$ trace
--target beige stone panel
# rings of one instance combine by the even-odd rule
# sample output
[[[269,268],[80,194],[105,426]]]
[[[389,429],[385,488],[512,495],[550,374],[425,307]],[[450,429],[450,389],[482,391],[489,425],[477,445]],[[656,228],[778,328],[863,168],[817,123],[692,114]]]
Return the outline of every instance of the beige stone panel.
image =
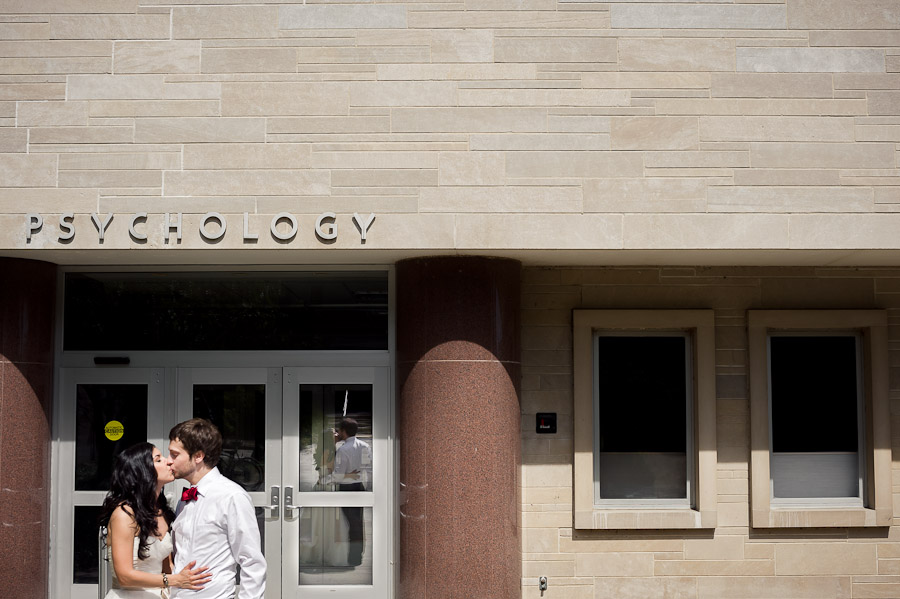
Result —
[[[0,23],[0,39],[7,40],[47,40],[50,35],[50,27],[49,22],[12,22],[8,23]]]
[[[739,576],[750,577],[775,576],[775,564],[770,560],[750,561],[698,560],[657,560],[654,565],[654,576],[696,576],[700,577],[715,576]]]
[[[582,192],[580,188],[551,186],[545,187],[523,187],[505,186],[503,187],[425,188],[421,190],[419,200],[419,211],[425,212],[472,213],[488,212],[509,213],[582,213]]]
[[[814,73],[869,72],[876,73],[885,71],[885,62],[884,51],[879,49],[839,48],[774,48],[740,47],[736,50],[736,71],[787,73]]]
[[[880,115],[895,116],[900,114],[900,91],[872,91],[867,93],[869,112],[870,116]]]
[[[85,153],[60,153],[59,158],[59,170],[172,170],[181,168],[181,155],[177,152],[112,153]]]
[[[308,145],[290,144],[272,144],[252,143],[230,144],[204,143],[200,144],[185,144],[184,149],[184,170],[252,169],[305,169],[310,167],[310,149]]]
[[[3,0],[0,4],[0,13],[5,14],[25,14],[29,15],[42,14],[69,13],[73,14],[82,13],[136,13],[139,4],[138,0]]]
[[[698,149],[699,143],[699,130],[698,119],[691,117],[652,117],[611,117],[611,147],[616,150],[689,150]]]
[[[700,99],[662,98],[655,101],[657,114],[694,115],[790,116],[795,115],[830,116],[854,116],[865,115],[867,110],[866,101],[858,99],[824,100],[815,100],[783,99],[777,100],[755,99],[742,100],[734,99]]]
[[[228,116],[259,115],[263,116],[316,115],[347,115],[349,108],[349,88],[347,83],[331,82],[298,83],[290,82],[256,82],[254,83],[223,83],[222,88],[222,114]]]
[[[719,502],[717,512],[717,523],[719,527],[745,527],[749,526],[749,511],[746,503],[733,503]],[[753,295],[757,293],[754,288]]]
[[[472,186],[489,185],[503,185],[505,181],[505,162],[503,153],[493,152],[473,152],[464,153],[454,152],[444,152],[440,154],[439,185],[443,186],[466,185]]]
[[[437,169],[439,165],[439,152],[361,152],[357,151],[337,152],[326,152],[314,151],[311,155],[311,164],[313,168],[322,169],[352,169],[356,168],[365,169]]]
[[[553,592],[557,598],[572,599],[594,599],[594,591],[592,586],[588,585],[566,585],[561,583],[558,577],[554,577]],[[550,599],[550,590],[547,591],[545,597],[541,597],[538,585],[534,583],[533,576],[523,583],[522,595],[522,599]]]
[[[854,142],[855,126],[854,118],[824,117],[772,117],[752,116],[742,117],[720,116],[700,117],[700,140],[707,141],[799,141],[824,142]]]
[[[764,543],[746,542],[744,549],[745,559],[774,559],[775,543]]]
[[[231,118],[213,117],[207,118],[180,117],[176,118],[143,118],[135,119],[134,137],[135,143],[188,143],[207,142],[211,143],[222,142],[264,142],[266,137],[266,121],[261,118]]]
[[[413,82],[355,82],[349,84],[350,106],[455,106],[457,102],[457,85],[452,82],[433,81]]]
[[[615,553],[602,553],[598,554],[582,553],[575,555],[575,575],[580,576],[590,576],[601,577],[610,576],[645,577],[653,575],[654,561],[653,555],[649,553],[634,553],[619,552]]]
[[[113,44],[108,41],[55,41],[43,40],[41,41],[0,41],[0,57],[9,58],[89,57],[111,57]]]
[[[4,173],[1,184],[5,187],[55,187],[57,182],[57,157],[53,155],[30,154],[26,155],[18,154],[0,154],[0,172]]]
[[[200,73],[200,41],[165,41],[163,42],[116,42],[115,49],[114,72],[131,74],[146,73],[159,73],[163,74],[176,73]]]
[[[431,53],[431,60],[436,63],[489,63],[493,61],[494,49],[494,36],[491,30],[436,30],[432,32]]]
[[[842,169],[859,168],[871,169],[892,168],[896,165],[893,144],[863,143],[799,143],[751,143],[750,150],[751,165],[760,168],[836,168]]]
[[[202,56],[202,73],[293,73],[297,71],[298,57],[298,52],[296,48],[258,48],[243,47],[239,48],[204,48]]]
[[[622,247],[622,215],[594,214],[587,215],[573,214],[510,214],[494,215],[458,214],[456,218],[457,226],[457,249],[515,249],[520,248],[543,249],[618,249]]]
[[[352,32],[340,32],[336,35],[349,36],[345,39],[351,39],[351,35],[355,37],[357,46],[429,46],[432,42],[434,32],[418,30],[380,29],[362,29]]]
[[[64,188],[118,188],[143,187],[162,188],[162,171],[156,170],[61,170],[59,174],[59,187]]]
[[[375,5],[311,5],[307,4],[278,7],[278,27],[285,30],[300,29],[407,29],[407,8],[402,5],[379,4]]]
[[[900,21],[900,6],[892,0],[786,0],[789,28],[796,29],[895,29]]]
[[[492,10],[557,10],[557,5],[556,0],[465,0],[465,9],[469,11]]]
[[[654,90],[671,89],[708,89],[710,85],[710,73],[651,72],[645,73],[601,72],[586,72],[581,75],[583,87],[588,88],[594,87],[608,89],[650,89]]]
[[[750,166],[748,152],[734,151],[719,151],[715,152],[705,151],[662,151],[658,152],[644,152],[644,163],[647,168],[745,168]]]
[[[522,515],[522,526],[528,528],[552,528],[556,529],[571,526],[572,522],[572,514],[569,512],[524,512]],[[567,575],[572,575],[571,570]],[[560,564],[566,562],[556,562]]]
[[[900,596],[900,582],[856,582],[854,581],[852,585],[852,595],[854,599],[893,599]]]
[[[13,128],[2,128],[0,131],[0,153],[23,153],[27,151],[28,133],[27,129]]]
[[[274,6],[258,6],[222,6],[176,7],[172,9],[172,39],[211,39],[278,38],[278,8]]]
[[[85,15],[51,15],[50,20],[50,39],[70,40],[139,39],[144,40],[169,38],[170,24],[169,14],[135,14],[121,15],[107,14]]]
[[[617,59],[617,46],[615,38],[591,37],[496,37],[494,44],[494,60],[499,63],[542,63],[546,62],[573,63],[614,63]]]
[[[445,81],[458,80],[525,80],[537,78],[536,65],[532,64],[405,64],[401,65],[389,64],[379,64],[376,68],[377,79],[381,81],[402,80],[441,80]]]
[[[18,102],[16,109],[16,126],[23,127],[70,126],[84,126],[88,124],[88,103],[75,101],[66,102],[60,101],[53,101],[49,102]]]
[[[655,598],[678,599],[697,599],[697,579],[692,577],[641,578],[623,577],[599,577],[594,579],[594,597],[607,597],[619,599],[642,599]]]
[[[263,197],[256,200],[258,211],[262,213],[276,213],[287,211],[296,214],[320,214],[327,211],[351,214],[355,212],[368,214],[374,212],[379,215],[389,213],[417,213],[417,198],[413,196],[381,195],[374,196],[368,195],[332,195],[326,196],[292,197]]]
[[[615,3],[610,6],[611,28],[616,29],[746,29],[778,30],[784,29],[787,22],[785,9],[782,5],[748,4],[699,4],[673,3],[663,4],[631,3]]]
[[[828,30],[821,31],[809,31],[809,40],[810,46],[862,47],[892,47],[900,46],[900,31],[892,30],[852,30],[848,31]]]
[[[813,98],[832,98],[834,93],[831,74],[789,73],[715,73],[711,75],[710,94],[712,98],[796,98],[800,99]]]
[[[0,58],[0,75],[74,74],[93,73],[111,73],[111,57],[74,57],[72,58]]]
[[[0,214],[15,214],[38,213],[42,214],[71,212],[80,213],[89,213],[97,210],[98,194],[96,190],[84,190],[49,188],[0,188]]]
[[[630,93],[622,90],[601,90],[597,89],[581,90],[549,89],[459,89],[459,106],[588,106],[592,107],[603,106],[628,106],[630,102]]]
[[[551,529],[522,529],[522,546],[523,552],[530,553],[557,553],[559,548],[559,535],[558,531]]]
[[[734,185],[739,187],[744,186],[830,186],[837,186],[841,184],[839,172],[834,170],[805,169],[801,170],[781,169],[739,169],[734,171]]]
[[[332,187],[394,187],[417,186],[435,186],[438,182],[438,169],[356,169],[352,170],[332,170]]]
[[[89,103],[89,110],[91,118],[154,117],[203,117],[219,115],[220,105],[218,100],[145,100],[94,100]]]
[[[410,11],[408,18],[408,26],[412,29],[521,29],[525,28],[542,29],[551,28],[563,30],[572,29],[604,30],[609,28],[609,12],[589,11],[540,11],[518,10],[485,11],[425,10],[423,11]]]
[[[473,133],[542,132],[546,129],[547,114],[546,109],[536,108],[502,108],[496,107],[474,108],[469,107],[423,108],[401,108],[391,110],[391,124],[393,132],[419,132],[428,133],[451,132]]]
[[[99,126],[92,127],[59,127],[31,128],[29,140],[31,144],[66,144],[70,143],[83,144],[129,143],[133,141],[134,129],[129,126],[122,127],[118,126],[111,126],[107,127]]]
[[[179,100],[219,100],[222,86],[218,83],[167,83],[163,75],[155,74],[137,75],[74,75],[67,77],[67,100],[137,100],[144,101],[156,99]]]
[[[831,543],[788,543],[776,545],[775,566],[778,574],[790,576],[855,575],[876,574],[876,544],[833,542]]]
[[[331,174],[327,171],[289,170],[202,170],[165,173],[165,196],[236,195],[325,195],[330,193]]]
[[[891,142],[900,143],[900,124],[896,125],[856,125],[856,141],[887,142]]]
[[[273,118],[267,119],[268,129],[268,134],[300,133],[319,134],[351,134],[386,133],[390,131],[391,117],[370,117],[354,116],[338,117],[320,116],[318,117],[295,117]]]
[[[237,197],[208,197],[200,198],[178,197],[152,197],[130,196],[102,196],[99,201],[99,209],[101,213],[128,213],[145,212],[152,210],[153,218],[160,223],[163,213],[204,214],[211,212],[241,215],[244,211],[253,214],[257,211],[257,203],[255,198]],[[232,217],[232,222],[227,226],[234,227],[235,222],[242,226],[242,215],[240,221]]]
[[[745,501],[749,490],[747,479],[719,479],[717,482],[717,493],[721,496],[727,495],[734,496],[744,496]]]
[[[704,180],[685,178],[606,178],[586,180],[584,184],[584,212],[706,212],[706,204],[707,184]]]
[[[583,134],[499,134],[471,135],[469,147],[473,150],[506,151],[526,151],[530,150],[545,151],[573,151],[610,150],[609,136],[604,134],[592,134],[587,132]]]
[[[319,64],[327,65],[338,64],[346,64],[353,65],[353,70],[360,70],[358,65],[367,65],[415,63],[424,63],[430,61],[430,49],[426,46],[411,46],[383,47],[371,46],[369,47],[304,47],[298,49],[298,58],[300,65]]]
[[[589,554],[593,553],[622,552],[628,553],[635,552],[682,552],[684,547],[684,540],[680,538],[638,538],[628,539],[617,537],[602,539],[573,539],[569,537],[560,537],[560,551],[564,553],[578,553]]]
[[[744,560],[744,536],[717,536],[712,539],[685,539],[684,550],[684,560]]]
[[[851,249],[874,248],[900,248],[900,240],[897,235],[900,225],[900,215],[888,214],[805,214],[807,215],[790,215],[791,239],[790,247],[796,249]]]
[[[835,90],[896,90],[900,89],[900,74],[870,73],[837,73],[833,75]]]
[[[750,582],[743,578],[715,576],[705,576],[697,578],[698,595],[699,599],[850,599],[851,595],[850,577],[828,576],[782,576],[779,572],[779,576],[756,576]]]
[[[569,556],[565,559],[544,560],[530,559],[524,560],[522,566],[522,576],[532,579],[541,576],[556,577],[571,577],[575,576],[575,561]]]
[[[555,488],[543,487],[522,488],[523,503],[528,504],[571,504],[572,499],[571,484],[570,480],[568,486]],[[568,537],[570,541],[572,537]]]
[[[634,214],[624,216],[624,248],[629,249],[750,249],[786,248],[790,245],[789,215],[752,214],[696,214],[648,215]],[[723,525],[723,508],[719,505],[719,524]],[[748,524],[746,513],[743,518],[744,525]]]
[[[638,177],[642,175],[643,166],[640,154],[632,152],[579,152],[562,151],[558,152],[508,152],[506,156],[506,173],[508,177],[578,177],[593,178],[616,177]]]
[[[880,207],[877,205],[894,204],[900,204],[900,186],[895,187],[879,187],[874,190],[876,207]]]
[[[727,39],[661,39],[643,38],[635,39],[623,38],[618,41],[619,65],[621,71],[733,71],[735,64],[735,50],[734,41]]]

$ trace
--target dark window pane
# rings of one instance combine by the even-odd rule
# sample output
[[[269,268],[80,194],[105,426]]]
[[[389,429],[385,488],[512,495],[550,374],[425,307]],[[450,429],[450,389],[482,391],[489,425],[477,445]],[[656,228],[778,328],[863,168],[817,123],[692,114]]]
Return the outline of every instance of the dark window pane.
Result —
[[[222,384],[218,385],[193,385],[193,415],[213,422],[223,435],[223,446],[220,461],[218,466],[222,474],[239,484],[247,491],[262,491],[264,486],[265,446],[265,385]]]
[[[773,452],[856,452],[858,448],[857,407],[857,361],[856,338],[852,336],[771,336],[770,341],[772,419]]]
[[[99,527],[98,520],[100,512],[100,506],[74,506],[74,520],[73,524],[75,541],[73,549],[73,584],[98,584],[99,577],[98,550],[99,543],[98,538]]]
[[[143,384],[77,384],[75,480],[75,490],[108,490],[113,461],[116,455],[133,444],[147,440],[147,404],[148,386]],[[121,431],[106,430],[111,422],[121,423]]]
[[[387,350],[388,314],[386,273],[196,273],[70,273],[66,275],[64,326],[64,349],[75,351],[211,350]]]

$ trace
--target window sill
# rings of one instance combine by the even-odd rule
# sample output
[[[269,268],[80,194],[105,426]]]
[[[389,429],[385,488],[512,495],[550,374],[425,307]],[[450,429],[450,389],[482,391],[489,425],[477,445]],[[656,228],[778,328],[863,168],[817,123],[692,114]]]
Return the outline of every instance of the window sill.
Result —
[[[636,508],[632,509],[595,509],[591,511],[575,512],[575,529],[611,530],[628,530],[677,529],[681,530],[694,529],[712,529],[716,527],[717,516],[716,511],[699,511],[687,508],[681,509]]]
[[[890,526],[892,522],[892,510],[888,508],[884,509],[874,509],[859,507],[847,507],[839,508],[831,507],[813,508],[780,507],[767,510],[752,510],[752,527],[757,528],[838,528],[861,527],[881,527]]]

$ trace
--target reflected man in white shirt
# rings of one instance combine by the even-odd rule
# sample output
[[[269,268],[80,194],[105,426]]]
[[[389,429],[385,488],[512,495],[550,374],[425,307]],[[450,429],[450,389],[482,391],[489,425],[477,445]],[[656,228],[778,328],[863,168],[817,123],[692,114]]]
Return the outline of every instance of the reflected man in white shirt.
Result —
[[[372,469],[371,451],[368,445],[357,438],[358,424],[354,418],[343,418],[335,435],[335,440],[343,442],[336,451],[333,474],[333,479],[338,485],[339,491],[365,491]],[[342,511],[348,522],[348,540],[349,544],[348,563],[351,567],[361,565],[365,542],[363,508],[359,507],[343,507]]]
[[[213,579],[200,591],[172,589],[171,599],[232,599],[236,592],[236,571],[239,564],[241,569],[241,599],[262,599],[265,593],[266,563],[261,551],[259,531],[254,508],[249,494],[241,487],[221,474],[217,467],[222,447],[222,437],[216,426],[207,420],[196,418],[177,424],[170,432],[169,456],[168,463],[176,478],[183,478],[191,484],[183,493],[176,510],[177,516],[172,526],[175,543],[175,567],[192,559],[197,559],[208,565]]]

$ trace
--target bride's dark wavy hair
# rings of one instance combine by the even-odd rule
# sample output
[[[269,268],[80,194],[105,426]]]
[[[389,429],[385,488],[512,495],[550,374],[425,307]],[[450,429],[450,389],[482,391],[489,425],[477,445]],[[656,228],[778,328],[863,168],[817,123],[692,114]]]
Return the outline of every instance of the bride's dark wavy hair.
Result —
[[[151,535],[158,536],[158,527],[157,516],[161,511],[168,525],[174,520],[174,514],[166,501],[163,493],[156,495],[157,476],[152,457],[154,445],[143,441],[126,449],[116,457],[111,476],[110,488],[101,507],[99,522],[101,526],[107,527],[114,511],[120,507],[128,506],[139,529],[139,559],[145,559],[148,555],[148,540]]]

